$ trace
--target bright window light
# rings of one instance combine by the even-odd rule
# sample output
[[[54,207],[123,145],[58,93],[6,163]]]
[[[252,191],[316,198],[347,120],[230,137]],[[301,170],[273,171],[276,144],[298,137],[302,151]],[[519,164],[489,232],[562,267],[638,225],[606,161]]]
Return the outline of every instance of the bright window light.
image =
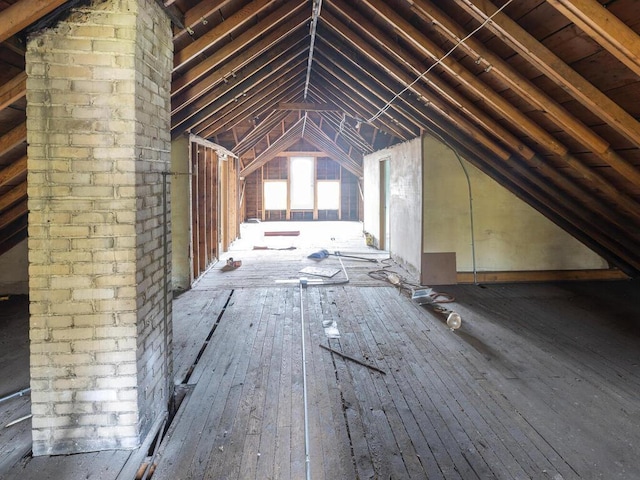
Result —
[[[292,157],[290,167],[291,197],[291,210],[312,210],[314,207],[314,178],[315,180],[314,169],[315,163],[313,157]]]
[[[263,202],[265,210],[286,210],[287,206],[287,181],[276,181],[264,180],[264,197]]]
[[[318,191],[318,210],[339,210],[340,204],[340,181],[318,181],[317,187]]]

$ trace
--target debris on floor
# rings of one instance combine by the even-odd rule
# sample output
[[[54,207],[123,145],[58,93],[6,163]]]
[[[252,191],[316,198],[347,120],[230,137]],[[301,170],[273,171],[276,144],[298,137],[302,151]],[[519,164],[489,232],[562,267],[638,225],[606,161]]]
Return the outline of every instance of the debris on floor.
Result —
[[[221,270],[225,272],[227,271],[234,270],[238,268],[242,265],[242,261],[240,260],[234,260],[233,257],[229,257],[231,258],[227,259],[226,265],[223,266]]]
[[[337,274],[341,270],[338,268],[325,268],[309,266],[300,270],[299,273],[323,277],[327,278],[331,278]]]
[[[386,374],[385,370],[380,369],[377,367],[370,364],[366,363],[351,356],[345,354],[327,346],[322,344],[318,345],[324,349],[340,356],[346,359],[375,371],[376,371],[382,374]]]
[[[313,253],[307,256],[307,258],[319,261],[324,259],[328,257],[329,256],[329,252],[327,250],[323,249]]]

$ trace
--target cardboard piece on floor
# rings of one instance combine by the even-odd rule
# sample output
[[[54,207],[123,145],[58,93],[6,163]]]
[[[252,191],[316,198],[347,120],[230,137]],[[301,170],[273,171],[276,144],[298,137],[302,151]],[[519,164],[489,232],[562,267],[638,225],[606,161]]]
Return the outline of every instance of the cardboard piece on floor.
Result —
[[[301,273],[329,278],[334,276],[341,270],[338,268],[325,268],[309,266],[302,269],[299,273]]]

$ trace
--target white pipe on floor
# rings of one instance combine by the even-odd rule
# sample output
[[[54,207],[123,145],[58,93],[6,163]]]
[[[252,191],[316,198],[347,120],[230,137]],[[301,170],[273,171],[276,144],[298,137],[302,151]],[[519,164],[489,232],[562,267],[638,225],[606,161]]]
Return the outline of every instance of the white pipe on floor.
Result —
[[[0,403],[5,401],[16,397],[20,397],[25,395],[31,391],[31,388],[26,388],[16,392],[8,395],[4,397],[0,398]]]
[[[310,459],[310,444],[309,435],[308,412],[307,386],[306,377],[306,359],[305,336],[305,330],[303,300],[303,289],[306,289],[307,285],[307,279],[301,278],[299,283],[300,301],[301,336],[302,354],[302,365],[303,387],[304,419],[305,447],[306,480],[311,480]]]

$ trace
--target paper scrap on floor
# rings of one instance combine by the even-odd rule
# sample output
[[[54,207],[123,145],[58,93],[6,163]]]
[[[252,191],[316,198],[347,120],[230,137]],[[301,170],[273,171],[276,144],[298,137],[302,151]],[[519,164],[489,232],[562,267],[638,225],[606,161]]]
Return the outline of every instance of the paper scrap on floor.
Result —
[[[301,273],[328,278],[335,276],[340,270],[339,268],[325,268],[309,266],[302,269],[299,273]]]

